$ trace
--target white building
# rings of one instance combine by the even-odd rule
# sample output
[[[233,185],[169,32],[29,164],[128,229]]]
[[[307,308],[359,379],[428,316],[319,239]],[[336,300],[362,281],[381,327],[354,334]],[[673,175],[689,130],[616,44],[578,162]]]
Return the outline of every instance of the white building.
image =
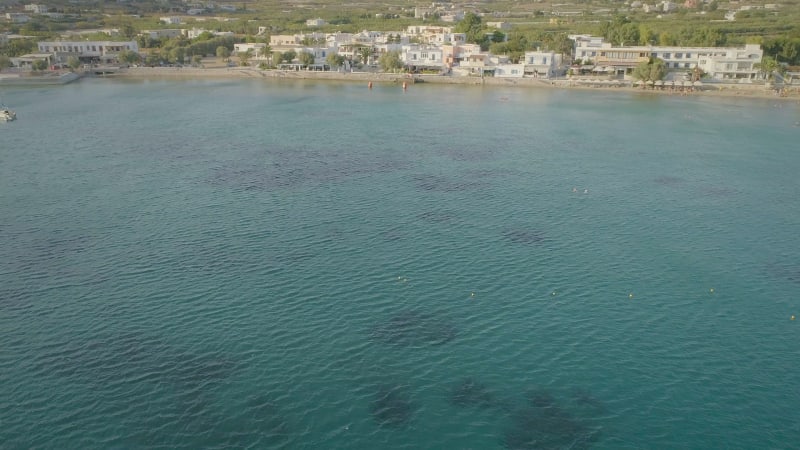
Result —
[[[319,18],[315,18],[317,19],[310,19],[306,20],[306,26],[313,27],[320,27],[326,25],[326,23],[323,19]]]
[[[451,23],[458,22],[464,19],[464,15],[465,15],[463,11],[459,11],[457,12],[441,14],[439,19],[443,22]]]
[[[525,74],[535,77],[547,78],[551,78],[563,75],[566,71],[565,63],[563,55],[550,51],[537,51],[525,51],[524,58]]]
[[[684,47],[662,46],[635,46],[615,47],[595,37],[588,39],[584,36],[580,36],[575,39],[575,59],[590,60],[596,65],[604,67],[606,72],[628,73],[641,62],[653,57],[664,60],[668,70],[688,72],[699,66],[710,78],[718,80],[739,79],[755,79],[759,72],[754,66],[762,61],[763,52],[758,44],[749,44],[742,47]]]
[[[167,24],[181,24],[182,22],[181,17],[175,16],[164,16],[166,17],[161,17],[159,18],[160,22]]]
[[[401,60],[413,70],[420,70],[424,69],[431,70],[442,70],[445,68],[442,47],[423,44],[419,45],[415,44],[411,44],[402,46],[401,55]]]
[[[26,23],[30,21],[30,17],[28,15],[20,13],[6,13],[5,16],[6,20],[13,23]]]
[[[494,76],[500,78],[523,78],[525,71],[525,64],[518,64],[502,63],[494,66]]]
[[[245,53],[250,51],[252,55],[256,60],[264,56],[264,50],[268,45],[264,43],[235,43],[233,54]]]
[[[108,63],[116,61],[117,55],[124,50],[130,50],[138,53],[138,46],[136,40],[124,42],[114,41],[42,41],[37,44],[40,53],[54,54],[56,62],[66,62],[70,56],[74,56],[83,62],[97,62]]]
[[[190,29],[179,30],[189,39],[194,39],[198,37],[204,33],[209,33],[216,37],[233,37],[235,33],[228,31],[224,32],[218,31],[211,31],[200,28],[194,28]]]
[[[511,23],[507,22],[501,22],[488,22],[486,23],[487,27],[491,28],[495,28],[501,30],[510,30],[512,27]]]
[[[35,14],[43,14],[48,12],[48,8],[46,5],[36,4],[29,4],[24,6],[24,10],[27,11],[31,12]]]
[[[138,34],[140,35],[149,37],[152,39],[160,39],[165,38],[170,39],[175,38],[182,35],[183,31],[180,29],[158,29],[156,30],[144,30]]]

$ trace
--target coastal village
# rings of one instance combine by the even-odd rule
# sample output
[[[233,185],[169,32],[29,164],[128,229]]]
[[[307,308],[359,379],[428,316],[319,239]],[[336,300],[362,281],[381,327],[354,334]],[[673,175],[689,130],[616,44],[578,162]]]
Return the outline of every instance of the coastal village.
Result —
[[[305,24],[309,31],[295,34],[272,34],[267,26],[260,26],[254,36],[237,36],[234,32],[202,28],[196,17],[209,9],[188,8],[185,15],[161,16],[158,21],[165,27],[143,30],[131,40],[120,39],[122,30],[111,28],[92,31],[92,35],[105,34],[109,40],[88,40],[82,36],[88,33],[68,32],[57,40],[39,40],[35,52],[9,58],[10,67],[0,72],[0,83],[29,80],[31,74],[39,76],[38,82],[58,75],[60,80],[70,81],[83,73],[112,74],[135,68],[190,68],[211,70],[208,61],[224,61],[225,69],[244,68],[267,71],[358,73],[375,73],[386,72],[455,78],[534,79],[555,82],[569,81],[571,85],[639,85],[656,89],[665,86],[741,85],[778,86],[783,92],[794,87],[793,81],[800,73],[763,66],[764,50],[757,44],[726,46],[615,45],[602,37],[583,34],[568,34],[570,49],[530,49],[514,58],[506,54],[495,54],[478,44],[469,42],[467,33],[455,31],[455,26],[431,25],[412,25],[400,30],[326,33],[312,30],[327,25],[323,19],[308,19]],[[151,58],[153,50],[139,47],[144,39],[153,41],[173,39],[195,40],[212,38],[226,42],[230,48],[200,55],[180,55],[169,62]],[[436,13],[440,21],[457,23],[465,18],[463,10],[439,10],[434,3],[431,8],[417,7],[413,13],[421,20]],[[6,20],[24,21],[28,14],[50,14],[46,5],[30,4],[24,6],[25,13],[6,13]],[[507,38],[512,23],[487,20],[485,24],[492,39]],[[657,59],[664,67],[658,76],[643,77],[636,74],[636,67]],[[634,1],[631,7],[668,12],[676,7],[670,1],[651,6]],[[0,34],[0,46],[20,36]],[[387,68],[384,61],[389,55],[394,58],[393,65]],[[229,5],[216,5],[221,12],[235,7]],[[180,26],[191,22],[191,28]],[[776,9],[775,4],[763,8]]]

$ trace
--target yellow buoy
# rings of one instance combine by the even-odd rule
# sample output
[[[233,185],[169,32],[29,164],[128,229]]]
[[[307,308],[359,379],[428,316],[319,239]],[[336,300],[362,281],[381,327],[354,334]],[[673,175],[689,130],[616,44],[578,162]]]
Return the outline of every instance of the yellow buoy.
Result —
[[[715,289],[714,291],[714,288],[711,288],[710,291],[710,293],[714,293]]]
[[[629,299],[630,297],[632,299],[634,296],[633,292],[632,294],[631,292],[629,295]]]
[[[791,320],[795,320],[795,316],[793,314],[791,317]]]

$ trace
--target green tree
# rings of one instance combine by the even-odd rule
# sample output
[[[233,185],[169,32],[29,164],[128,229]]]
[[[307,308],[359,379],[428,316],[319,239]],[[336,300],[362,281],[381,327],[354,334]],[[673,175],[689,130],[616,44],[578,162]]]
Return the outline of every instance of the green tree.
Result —
[[[292,63],[297,56],[297,54],[295,50],[290,49],[285,52],[283,52],[282,57],[282,61],[288,63]]]
[[[702,78],[706,76],[706,74],[700,67],[696,66],[690,71],[690,77],[692,82],[698,81],[702,79]]]
[[[400,56],[400,51],[390,51],[382,54],[379,58],[378,63],[382,71],[387,72],[398,72],[402,70],[404,66],[403,62]]]
[[[769,83],[774,77],[775,72],[778,72],[781,66],[776,59],[770,56],[763,56],[761,62],[754,65],[754,69],[755,68],[759,69],[765,81],[765,83]]]
[[[73,71],[78,69],[81,65],[80,61],[77,57],[73,56],[69,56],[71,57],[68,57],[67,64]]]
[[[326,55],[326,63],[332,68],[337,68],[341,67],[344,63],[345,59],[343,56],[336,53],[331,52]]]
[[[119,29],[120,34],[127,39],[131,39],[135,37],[137,33],[137,30],[129,23],[125,23],[120,26]]]
[[[369,60],[373,53],[372,47],[364,46],[359,48],[358,47],[357,53],[360,59],[361,63],[366,65],[370,63],[370,61]]]
[[[242,66],[248,66],[249,64],[249,60],[252,58],[253,54],[253,50],[251,49],[246,50],[248,51],[243,52],[239,52],[238,55],[241,67]]]
[[[134,64],[139,62],[141,58],[140,58],[139,54],[131,50],[122,50],[117,57],[120,63],[129,64]]]
[[[574,48],[574,42],[569,38],[567,33],[547,33],[542,42],[543,49],[551,51],[564,55],[571,56]]]
[[[299,52],[298,57],[300,64],[307,66],[313,65],[315,62],[315,58],[313,54],[309,52],[308,52],[303,51]]]
[[[272,48],[267,44],[260,50],[260,54],[265,58],[270,58],[272,54]]]
[[[169,52],[169,61],[172,63],[183,64],[185,61],[185,51],[184,47],[173,47]]]
[[[490,38],[492,42],[497,43],[505,42],[506,38],[506,35],[500,31],[496,30],[492,33],[491,38]]]
[[[5,55],[1,54],[0,55],[0,70],[11,67],[12,63],[9,57]]]
[[[207,31],[203,31],[202,33],[195,38],[195,42],[200,42],[207,41],[211,39],[213,39],[214,35],[211,32]]]
[[[488,46],[488,40],[484,32],[484,28],[480,17],[473,13],[467,13],[461,21],[457,23],[454,28],[454,32],[461,33],[465,33],[468,42],[479,44],[481,47]]]
[[[28,39],[14,39],[9,41],[5,47],[4,52],[7,56],[11,57],[15,57],[24,55],[33,52],[36,47],[36,43],[32,40]]]
[[[35,71],[42,71],[47,69],[48,65],[46,60],[37,60],[32,63],[32,69]]]
[[[218,46],[216,49],[216,56],[224,61],[228,61],[230,57],[231,53],[231,52],[227,47],[223,46]]]
[[[662,59],[650,57],[648,61],[644,61],[638,64],[634,69],[632,73],[632,78],[645,82],[663,80],[666,75],[667,71],[665,62]]]
[[[147,54],[145,61],[146,65],[151,66],[157,66],[161,64],[162,60],[160,53],[157,51],[152,51]]]

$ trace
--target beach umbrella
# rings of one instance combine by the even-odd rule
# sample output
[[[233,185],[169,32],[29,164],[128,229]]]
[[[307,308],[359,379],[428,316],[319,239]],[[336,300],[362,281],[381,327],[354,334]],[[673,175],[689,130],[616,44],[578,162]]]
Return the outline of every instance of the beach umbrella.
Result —
[[[663,86],[664,84],[665,83],[661,80],[656,80],[654,84],[657,86]]]
[[[698,80],[693,83],[694,86],[702,86],[703,84],[702,82]]]
[[[654,85],[654,81],[653,80],[649,80],[645,83],[650,86]]]
[[[638,86],[642,86],[640,85],[644,84],[644,81],[643,80],[637,80],[634,84]]]

